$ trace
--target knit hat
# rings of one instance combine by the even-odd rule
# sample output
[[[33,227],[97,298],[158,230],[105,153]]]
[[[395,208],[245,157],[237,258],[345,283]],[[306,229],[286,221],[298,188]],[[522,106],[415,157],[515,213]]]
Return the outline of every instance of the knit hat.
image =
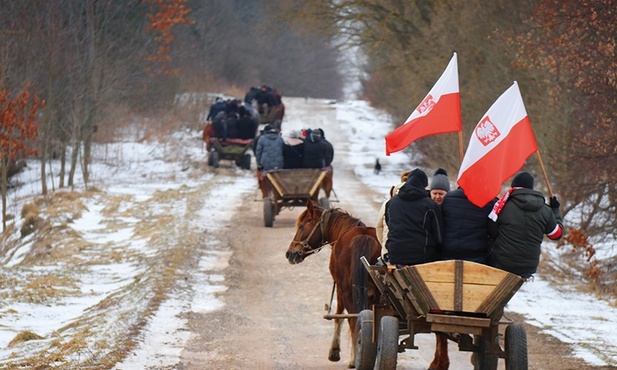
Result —
[[[274,127],[272,125],[268,124],[266,124],[263,130],[265,132],[275,131]]]
[[[409,184],[415,187],[418,187],[423,189],[427,187],[428,183],[428,178],[425,172],[420,169],[415,169],[409,173],[408,180],[407,178],[406,184]]]
[[[438,189],[443,190],[447,192],[450,191],[450,182],[447,176],[448,176],[447,172],[446,170],[442,168],[438,168],[434,173],[433,178],[431,182],[430,190],[433,190]]]
[[[512,180],[511,187],[521,187],[529,189],[533,189],[534,183],[534,179],[532,175],[528,172],[522,171],[524,172],[519,172]]]

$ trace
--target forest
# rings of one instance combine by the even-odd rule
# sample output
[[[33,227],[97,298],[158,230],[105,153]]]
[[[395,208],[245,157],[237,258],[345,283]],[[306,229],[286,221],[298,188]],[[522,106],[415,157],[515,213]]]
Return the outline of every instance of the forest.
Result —
[[[403,122],[439,77],[454,51],[458,54],[464,138],[468,138],[474,126],[498,96],[514,81],[518,81],[552,188],[560,200],[569,232],[562,243],[573,249],[573,259],[586,258],[589,277],[602,289],[610,288],[617,269],[615,262],[595,260],[593,244],[617,236],[617,130],[615,110],[617,103],[617,0],[561,1],[557,0],[483,1],[440,0],[123,0],[109,1],[91,0],[7,0],[0,2],[0,139],[4,223],[9,176],[23,157],[35,156],[44,163],[57,158],[63,163],[60,173],[48,174],[42,165],[43,190],[72,187],[75,171],[82,171],[87,182],[92,145],[120,139],[123,131],[135,122],[150,122],[153,132],[172,117],[200,126],[200,113],[210,102],[194,100],[194,110],[178,109],[176,97],[184,93],[223,92],[240,98],[249,87],[268,83],[284,95],[341,99],[349,70],[348,55],[355,53],[363,71],[358,96],[390,114],[393,122]],[[457,135],[440,135],[417,140],[409,149],[423,154],[425,167],[445,167],[454,175],[460,164]],[[543,176],[535,155],[525,165],[539,180]],[[546,193],[546,183],[538,181],[538,188]]]

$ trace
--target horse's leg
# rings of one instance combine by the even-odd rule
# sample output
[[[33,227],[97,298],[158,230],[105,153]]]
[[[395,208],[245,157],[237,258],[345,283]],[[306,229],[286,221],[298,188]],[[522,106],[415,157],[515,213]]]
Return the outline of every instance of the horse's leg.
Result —
[[[328,197],[329,200],[332,189],[333,183],[332,176],[332,172],[329,172],[324,178],[322,182],[322,189],[324,190],[326,197],[327,199]]]
[[[436,347],[434,360],[432,362],[429,367],[429,370],[446,370],[449,368],[448,345],[448,340],[446,336],[436,332]]]
[[[340,338],[342,319],[334,319],[334,323],[335,327],[334,334],[329,352],[328,360],[335,362],[340,361]],[[340,315],[344,312],[344,307],[342,293],[340,290],[339,284],[336,284],[337,298],[337,303],[336,314]]]
[[[342,319],[334,319],[334,334],[329,352],[328,359],[331,361],[336,362],[340,360],[340,338]]]
[[[350,360],[348,366],[350,368],[354,368],[355,366],[355,345],[356,341],[355,336],[355,328],[357,320],[357,318],[349,318],[348,321],[350,329],[351,345],[351,349]]]

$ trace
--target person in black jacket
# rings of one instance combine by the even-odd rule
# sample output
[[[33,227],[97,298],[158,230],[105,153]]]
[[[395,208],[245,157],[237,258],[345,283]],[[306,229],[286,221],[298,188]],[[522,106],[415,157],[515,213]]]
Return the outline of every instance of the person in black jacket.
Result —
[[[386,204],[385,211],[385,220],[389,230],[386,245],[389,262],[396,265],[412,265],[436,261],[440,259],[439,250],[442,239],[443,221],[440,207],[429,196],[429,192],[425,189],[428,185],[428,178],[425,172],[419,169],[415,169],[409,174],[406,182],[400,189],[397,195],[393,196]]]
[[[472,261],[488,265],[489,247],[488,225],[490,221],[488,217],[497,199],[496,198],[481,208],[470,202],[461,187],[446,194],[441,205],[444,225],[444,234],[442,246],[442,260],[448,260],[455,259]]]
[[[311,130],[307,135],[304,141],[303,168],[323,168],[329,166],[333,156],[328,156],[331,147],[322,139],[321,132],[318,130]]]
[[[551,197],[547,206],[543,193],[533,190],[534,178],[529,172],[521,172],[512,179],[511,187],[501,199],[496,202],[489,216],[489,234],[494,240],[490,251],[493,267],[505,270],[525,278],[531,277],[537,270],[541,251],[541,245],[544,234],[553,241],[561,238],[563,231],[562,218],[559,209],[560,204],[555,197]]]

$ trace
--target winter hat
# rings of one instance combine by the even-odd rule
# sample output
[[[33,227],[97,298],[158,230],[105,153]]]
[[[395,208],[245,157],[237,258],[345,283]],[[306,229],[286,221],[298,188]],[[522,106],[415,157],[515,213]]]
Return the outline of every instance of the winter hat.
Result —
[[[442,168],[438,168],[434,173],[430,188],[430,190],[433,190],[438,189],[443,190],[447,192],[450,191],[450,182],[447,176],[448,176],[447,172],[446,170]]]
[[[415,169],[409,173],[408,178],[406,182],[406,184],[410,184],[411,186],[418,187],[423,189],[427,187],[428,183],[428,178],[425,172],[420,169]]]
[[[511,187],[521,187],[529,189],[533,189],[534,183],[534,179],[532,175],[528,172],[522,171],[524,172],[519,172],[513,179],[511,185]]]
[[[266,124],[263,130],[265,132],[275,131],[274,130],[274,129],[272,125],[268,124]]]

